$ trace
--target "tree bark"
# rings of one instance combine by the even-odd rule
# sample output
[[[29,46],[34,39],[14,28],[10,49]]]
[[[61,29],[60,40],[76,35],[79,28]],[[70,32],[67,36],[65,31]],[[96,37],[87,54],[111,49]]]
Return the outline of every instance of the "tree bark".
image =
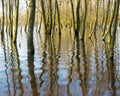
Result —
[[[14,22],[13,27],[14,25],[14,29],[13,33],[14,31],[13,38],[12,42],[15,43],[16,43],[17,39],[17,34],[18,26],[18,22],[19,10],[19,0],[15,0],[15,12],[14,19],[13,24]]]
[[[33,41],[33,34],[34,28],[35,14],[35,4],[36,4],[35,0],[29,0],[30,4],[29,2],[29,15],[28,24],[28,28],[27,41],[28,49],[28,53],[33,54],[34,54],[34,50]]]

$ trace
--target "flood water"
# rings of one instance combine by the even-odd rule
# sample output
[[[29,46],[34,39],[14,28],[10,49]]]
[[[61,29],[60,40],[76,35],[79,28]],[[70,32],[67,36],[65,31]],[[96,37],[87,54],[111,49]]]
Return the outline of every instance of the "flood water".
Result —
[[[0,36],[0,96],[120,96],[120,40],[120,34],[118,29],[118,32],[115,46],[115,50],[114,61],[108,59],[109,51],[109,46],[103,42],[99,37],[96,42],[93,38],[93,40],[87,40],[83,42],[79,40],[79,36],[74,37],[73,33],[71,33],[69,28],[67,29],[63,29],[62,31],[62,35],[58,37],[57,32],[54,36],[54,38],[51,38],[49,34],[45,36],[41,30],[41,34],[40,34],[35,31],[34,34],[34,46],[35,54],[30,56],[27,52],[27,43],[26,34],[23,29],[19,29],[18,36],[17,46],[10,43],[10,39],[8,35],[5,34],[5,39],[3,40],[2,41]],[[100,36],[100,31],[97,32],[98,36]]]

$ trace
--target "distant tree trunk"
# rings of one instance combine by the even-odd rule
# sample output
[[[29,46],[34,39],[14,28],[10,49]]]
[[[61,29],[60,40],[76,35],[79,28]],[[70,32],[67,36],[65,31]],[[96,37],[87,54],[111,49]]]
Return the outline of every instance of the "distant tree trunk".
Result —
[[[73,30],[75,33],[75,18],[74,11],[73,2],[74,1],[70,0],[71,7],[72,17],[72,22]]]
[[[14,15],[15,13],[14,18],[14,22],[13,20],[14,25],[13,23],[14,28],[13,33],[14,31],[12,42],[15,43],[16,43],[17,37],[18,24],[18,20],[19,8],[19,0],[15,0],[15,11]]]
[[[41,7],[42,13],[42,17],[44,28],[45,34],[47,31],[46,18],[45,13],[44,4],[43,0],[39,0],[41,1]]]
[[[81,38],[79,39],[84,40],[85,34],[85,29],[86,23],[87,11],[87,2],[88,1],[84,0],[84,13],[83,22],[82,26],[83,24],[82,28],[83,26],[81,33]]]
[[[29,14],[28,24],[28,28],[27,41],[28,49],[28,53],[33,54],[34,54],[34,50],[33,41],[33,35],[34,27],[35,13],[35,0],[29,0],[29,11],[30,9]]]

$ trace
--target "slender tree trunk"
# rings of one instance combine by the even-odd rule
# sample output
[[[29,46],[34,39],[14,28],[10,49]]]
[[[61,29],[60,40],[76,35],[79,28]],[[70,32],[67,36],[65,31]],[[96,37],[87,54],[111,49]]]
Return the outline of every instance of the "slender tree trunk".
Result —
[[[84,40],[85,34],[85,29],[86,23],[87,11],[87,0],[84,0],[84,16],[83,20],[83,24],[82,28],[83,26],[81,33],[81,38],[79,39]]]
[[[104,34],[102,38],[102,40],[106,40],[105,39],[108,35],[108,40],[109,38],[108,43],[110,41],[111,33],[111,28],[114,20],[115,14],[114,16],[116,8],[116,2],[115,4],[116,0],[114,3],[113,12],[110,18],[110,23],[109,21],[108,27]]]
[[[12,42],[15,43],[16,43],[17,37],[18,24],[18,20],[19,8],[19,0],[15,0],[15,11],[14,15],[15,13],[14,18],[13,24],[14,23],[13,25],[14,27],[13,33],[14,31],[13,38]]]
[[[113,25],[113,32],[111,34],[111,51],[110,58],[113,59],[114,55],[114,48],[116,37],[117,26],[118,20],[119,8],[120,0],[115,0],[115,4],[114,5],[115,11]]]
[[[6,21],[6,33],[8,30],[8,25],[9,27],[8,20],[8,5],[6,0],[5,4],[6,2],[6,11],[5,9],[6,13],[5,15],[6,17],[5,16]]]
[[[73,2],[74,1],[70,0],[71,8],[72,18],[72,22],[73,30],[75,33],[75,18],[74,11]]]
[[[28,20],[29,14],[29,10],[27,0],[26,3],[26,16],[25,29],[24,29],[26,33],[27,31]]]
[[[42,2],[40,2],[41,4],[42,16],[42,17],[44,28],[45,34],[47,31],[46,18],[45,13],[44,4],[43,0],[39,0]]]
[[[76,27],[76,31],[74,31],[78,34],[80,30],[80,0],[77,0],[77,4],[76,13],[76,24],[77,22]],[[85,6],[85,8],[86,8],[86,7]],[[85,10],[86,12],[86,9]]]
[[[12,20],[11,15],[12,9],[11,4],[11,0],[9,0],[8,3],[8,20],[9,32],[12,38]]]
[[[92,32],[90,33],[89,37],[90,39],[93,33],[94,33],[95,39],[96,37],[96,29],[98,21],[98,14],[99,4],[99,0],[96,0],[96,15],[93,28]]]
[[[104,0],[102,1],[103,5],[102,3],[103,6],[102,13],[103,11],[102,16],[103,14],[102,21],[102,25],[103,27],[105,16],[105,10],[104,12],[105,8],[105,4],[104,3],[105,1]]]
[[[108,0],[107,9],[106,15],[104,23],[104,25],[103,36],[105,34],[106,26],[107,28],[107,23],[109,15],[110,5],[110,0]],[[104,10],[103,9],[103,11],[104,11]]]
[[[29,14],[28,24],[28,28],[27,41],[28,49],[28,53],[33,54],[34,54],[34,50],[33,41],[33,35],[34,27],[35,13],[35,2],[36,4],[35,0],[29,0],[30,4],[29,2],[29,11],[30,9]]]
[[[59,9],[58,2],[59,1],[55,0],[56,7],[57,17],[58,23],[58,27],[59,35],[61,35],[61,31],[60,20],[60,13]]]
[[[51,33],[52,27],[52,2],[53,1],[49,0],[49,24],[48,33]]]
[[[4,23],[5,19],[4,16],[5,18],[4,9],[4,0],[2,0],[2,35],[4,35]]]

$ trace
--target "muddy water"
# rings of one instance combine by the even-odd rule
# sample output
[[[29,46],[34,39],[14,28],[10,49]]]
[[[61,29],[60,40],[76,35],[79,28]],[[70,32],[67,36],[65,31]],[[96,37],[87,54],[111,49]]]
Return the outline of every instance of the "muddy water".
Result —
[[[73,33],[70,33],[70,29],[64,29],[61,36],[58,36],[56,32],[55,36],[54,34],[54,38],[52,38],[48,35],[45,36],[42,31],[40,35],[36,32],[34,32],[34,46],[35,54],[30,56],[27,52],[27,41],[26,37],[27,37],[23,30],[19,30],[18,37],[18,41],[17,46],[10,43],[10,39],[8,35],[5,35],[5,39],[0,41],[0,96],[119,96],[120,94],[120,55],[120,34],[117,35],[116,43],[115,48],[115,52],[114,61],[110,61],[108,58],[109,52],[109,46],[106,44],[99,38],[95,41],[94,39],[90,40],[86,40],[85,42],[80,41],[78,36],[74,37]],[[98,36],[100,36],[100,32],[101,31],[97,32]]]

